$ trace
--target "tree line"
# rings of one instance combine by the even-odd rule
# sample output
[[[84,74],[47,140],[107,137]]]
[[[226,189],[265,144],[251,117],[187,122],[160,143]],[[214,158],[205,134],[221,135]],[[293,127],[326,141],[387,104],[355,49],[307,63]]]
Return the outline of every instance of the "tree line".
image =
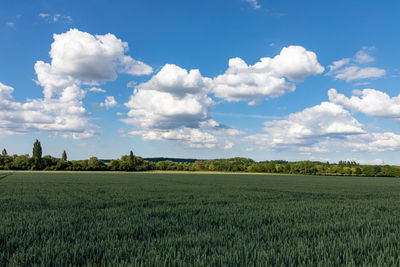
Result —
[[[320,175],[361,176],[375,176],[400,177],[400,167],[388,165],[361,165],[354,161],[341,161],[334,163],[315,161],[306,161],[290,162],[283,160],[265,161],[257,162],[251,159],[239,157],[225,159],[197,160],[193,162],[177,162],[166,160],[155,162],[149,161],[135,155],[130,151],[129,155],[123,155],[120,159],[116,159],[106,162],[95,157],[85,160],[68,160],[66,151],[64,150],[59,158],[48,155],[42,157],[42,148],[38,139],[33,144],[32,157],[27,154],[23,155],[9,155],[4,148],[0,156],[0,170],[52,170],[81,171],[150,171],[154,170],[169,171],[207,171],[230,172],[269,173],[292,174]]]

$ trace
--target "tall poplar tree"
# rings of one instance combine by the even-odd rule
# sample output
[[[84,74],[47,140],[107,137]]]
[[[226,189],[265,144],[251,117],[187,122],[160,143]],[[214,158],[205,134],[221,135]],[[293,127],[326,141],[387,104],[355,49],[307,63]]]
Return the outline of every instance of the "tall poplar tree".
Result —
[[[34,160],[34,164],[36,168],[36,169],[40,169],[41,165],[42,153],[42,148],[40,143],[38,139],[35,140],[33,147],[33,153],[32,155]]]
[[[63,161],[67,161],[67,154],[65,150],[64,150],[62,154],[62,159]]]
[[[132,150],[130,151],[129,160],[130,170],[134,170],[135,168],[136,162],[135,157]]]

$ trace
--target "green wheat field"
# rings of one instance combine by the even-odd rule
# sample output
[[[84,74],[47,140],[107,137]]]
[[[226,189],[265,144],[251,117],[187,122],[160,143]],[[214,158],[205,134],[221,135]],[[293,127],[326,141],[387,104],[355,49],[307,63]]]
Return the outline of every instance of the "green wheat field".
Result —
[[[9,265],[107,265],[160,266],[167,265],[188,266],[298,265],[309,266],[332,265],[400,265],[400,180],[395,178],[379,178],[278,175],[173,173],[79,173],[21,172],[9,173],[1,172],[0,178],[0,266]]]

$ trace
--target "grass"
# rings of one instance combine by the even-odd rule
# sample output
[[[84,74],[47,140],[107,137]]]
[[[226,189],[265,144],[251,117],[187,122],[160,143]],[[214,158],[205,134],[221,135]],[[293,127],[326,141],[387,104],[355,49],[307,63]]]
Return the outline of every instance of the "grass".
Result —
[[[400,265],[400,179],[390,178],[331,177],[319,176],[210,174],[188,173],[71,173],[17,172],[9,175],[0,172],[0,265],[118,265],[228,265],[232,266],[253,265],[301,265],[305,266],[330,265]]]

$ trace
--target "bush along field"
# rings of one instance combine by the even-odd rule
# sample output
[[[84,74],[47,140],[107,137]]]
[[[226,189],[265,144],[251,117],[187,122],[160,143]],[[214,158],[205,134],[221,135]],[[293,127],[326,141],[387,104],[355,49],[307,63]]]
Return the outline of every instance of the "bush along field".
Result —
[[[400,177],[400,167],[387,165],[361,165],[353,161],[341,161],[333,164],[328,162],[310,161],[289,162],[282,160],[263,161],[257,162],[251,159],[238,157],[225,159],[199,160],[186,160],[182,159],[164,160],[147,160],[135,155],[130,151],[129,155],[123,155],[120,159],[106,160],[101,160],[96,157],[92,157],[87,160],[67,160],[67,154],[64,149],[60,159],[49,155],[42,157],[42,148],[40,143],[37,139],[34,144],[32,156],[27,155],[8,155],[6,149],[3,149],[0,159],[0,170],[50,170],[55,171],[59,170],[76,171],[151,171],[155,170],[168,171],[208,171],[231,172],[266,173],[296,174],[317,175],[352,176],[387,177]]]
[[[221,266],[299,265],[303,266],[338,265],[398,266],[400,262],[400,184],[397,179],[387,178],[320,176],[176,173],[172,174],[160,173],[19,172],[11,173],[0,173],[0,266],[15,265],[123,265],[146,266],[182,265]]]

